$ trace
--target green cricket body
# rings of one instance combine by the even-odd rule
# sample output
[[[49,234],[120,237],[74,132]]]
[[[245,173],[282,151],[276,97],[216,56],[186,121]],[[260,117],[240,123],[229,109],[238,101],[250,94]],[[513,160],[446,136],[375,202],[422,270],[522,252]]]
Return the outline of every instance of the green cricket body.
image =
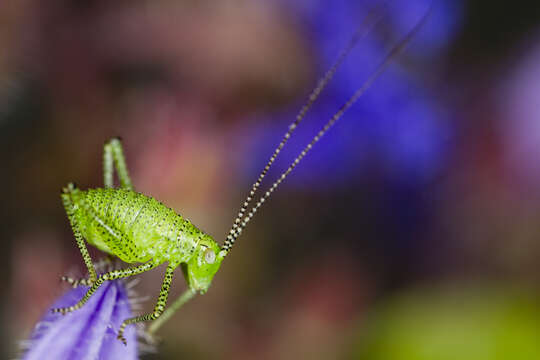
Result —
[[[84,191],[75,191],[72,197],[75,203],[83,201],[93,210],[98,219],[91,217],[83,206],[79,206],[76,213],[83,237],[92,245],[104,252],[115,256],[128,263],[140,263],[151,262],[157,264],[167,263],[179,265],[183,263],[184,274],[191,289],[205,293],[208,288],[223,259],[219,254],[219,246],[211,237],[200,230],[189,221],[152,197],[128,189],[116,188],[97,188]]]
[[[208,235],[194,226],[191,222],[153,198],[134,191],[128,172],[120,139],[114,138],[105,144],[103,157],[104,173],[104,188],[80,190],[71,182],[62,190],[61,197],[78,246],[89,273],[88,278],[74,279],[67,277],[61,278],[74,286],[81,284],[89,287],[85,295],[74,305],[52,310],[64,314],[80,309],[105,281],[129,277],[148,271],[162,264],[167,263],[165,274],[154,310],[150,313],[126,319],[122,323],[118,331],[118,338],[125,343],[123,333],[127,325],[150,320],[155,320],[150,328],[150,332],[154,331],[180,307],[197,293],[206,293],[227,252],[223,249]],[[86,243],[94,246],[106,253],[134,266],[110,271],[98,275],[87,248]],[[169,308],[165,309],[174,272],[179,265],[189,287]],[[116,169],[120,185],[115,188],[113,182],[113,170]]]

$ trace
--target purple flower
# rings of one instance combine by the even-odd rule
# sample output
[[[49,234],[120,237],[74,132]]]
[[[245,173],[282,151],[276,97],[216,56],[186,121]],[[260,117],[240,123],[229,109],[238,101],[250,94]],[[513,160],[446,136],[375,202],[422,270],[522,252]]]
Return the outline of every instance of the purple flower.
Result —
[[[116,332],[123,320],[132,316],[131,307],[126,288],[122,281],[108,281],[101,286],[82,308],[66,315],[54,314],[49,310],[36,326],[22,358],[23,360],[46,359],[53,359],[57,360],[70,359],[86,360],[95,359],[105,360],[110,359],[121,359],[126,360],[137,359],[137,352],[136,330],[134,326],[128,326],[124,334],[127,341],[126,347],[116,338]],[[81,286],[70,291],[59,299],[51,308],[70,306],[77,302],[85,294],[87,287]]]

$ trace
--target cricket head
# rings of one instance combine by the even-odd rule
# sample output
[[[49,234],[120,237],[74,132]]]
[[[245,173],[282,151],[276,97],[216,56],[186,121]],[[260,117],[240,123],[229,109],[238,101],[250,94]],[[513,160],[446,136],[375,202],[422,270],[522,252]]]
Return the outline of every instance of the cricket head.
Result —
[[[224,257],[223,253],[220,253],[220,247],[209,235],[204,234],[191,258],[183,267],[184,276],[191,289],[203,293],[207,291],[215,274],[218,270]]]

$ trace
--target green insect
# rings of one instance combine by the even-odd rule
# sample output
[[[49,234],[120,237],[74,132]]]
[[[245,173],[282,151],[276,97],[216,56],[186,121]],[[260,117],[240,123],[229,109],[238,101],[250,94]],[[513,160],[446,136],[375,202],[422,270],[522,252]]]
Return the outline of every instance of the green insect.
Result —
[[[80,190],[70,183],[64,190],[61,196],[79,248],[89,273],[89,278],[76,280],[69,278],[63,278],[75,286],[82,284],[90,287],[84,297],[76,304],[67,308],[54,309],[55,312],[65,313],[81,308],[104,281],[133,276],[149,270],[164,263],[169,263],[154,312],[125,320],[118,331],[118,338],[125,342],[122,335],[125,327],[129,324],[158,318],[164,311],[174,271],[181,264],[189,288],[181,298],[184,303],[197,292],[206,292],[226,253],[220,249],[219,245],[209,236],[169,208],[151,197],[135,192],[128,174],[121,144],[119,139],[113,139],[104,146],[104,188]],[[84,239],[93,246],[128,263],[141,263],[139,265],[120,270],[109,271],[98,277],[87,249]],[[113,164],[116,168],[120,184],[120,188],[113,188]]]
[[[260,207],[321,138],[342,116],[383,72],[393,58],[397,56],[426,20],[427,14],[389,53],[366,81],[331,118],[314,137],[289,166],[247,213],[248,207],[267,172],[288,140],[311,106],[331,79],[339,66],[354,46],[378,20],[372,16],[361,26],[313,91],[277,147],[252,187],[235,220],[222,246],[186,219],[153,198],[135,191],[128,173],[120,139],[114,138],[105,144],[103,157],[104,179],[104,188],[80,190],[70,183],[63,189],[61,197],[76,240],[89,274],[88,278],[80,279],[62,278],[74,286],[81,285],[90,286],[82,300],[69,307],[53,309],[53,311],[65,314],[81,308],[102,284],[106,281],[133,276],[150,270],[164,263],[168,263],[156,305],[152,312],[124,320],[118,331],[117,338],[125,343],[123,333],[127,325],[150,320],[154,320],[149,329],[151,334],[177,310],[197,293],[204,294],[210,286],[213,278],[238,237]],[[112,257],[116,257],[133,266],[107,272],[98,276],[84,240]],[[180,265],[188,287],[166,310],[167,301],[174,271]],[[113,188],[113,171],[115,167],[120,184],[118,188]]]

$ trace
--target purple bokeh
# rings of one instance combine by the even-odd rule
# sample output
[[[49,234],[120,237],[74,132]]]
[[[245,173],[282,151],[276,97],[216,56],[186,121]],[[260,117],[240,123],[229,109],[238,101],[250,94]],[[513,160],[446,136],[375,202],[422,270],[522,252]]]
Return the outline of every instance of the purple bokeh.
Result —
[[[522,190],[526,189],[527,196],[531,196],[529,191],[534,190],[535,194],[540,194],[540,162],[538,158],[540,151],[540,99],[538,95],[540,91],[540,46],[527,46],[522,56],[515,64],[496,93],[495,98],[503,118],[498,121],[504,147],[504,160],[509,174],[523,186],[515,187]],[[540,32],[534,37],[539,38]]]
[[[422,184],[433,179],[445,165],[454,133],[449,116],[428,89],[398,64],[399,58],[386,71],[305,159],[288,181],[294,186],[331,187],[358,179],[369,166],[377,163],[378,171],[391,181],[408,184]],[[294,135],[283,155],[283,162],[289,162],[299,150],[352,94],[383,59],[390,46],[412,29],[426,12],[431,1],[419,0],[415,1],[389,1],[380,24],[385,30],[383,35],[375,29],[357,45],[307,116],[305,122]],[[331,3],[320,1],[281,2],[305,29],[313,47],[318,74],[324,73],[361,23],[371,5],[384,2],[339,0]],[[446,46],[459,27],[461,1],[441,1],[436,3],[427,22],[409,45],[403,57],[417,57],[421,63],[429,62]],[[248,178],[258,173],[302,104],[296,104],[283,111],[256,117],[253,128],[245,131],[252,137],[250,152],[255,154],[247,165]],[[284,163],[276,167],[285,168]]]

